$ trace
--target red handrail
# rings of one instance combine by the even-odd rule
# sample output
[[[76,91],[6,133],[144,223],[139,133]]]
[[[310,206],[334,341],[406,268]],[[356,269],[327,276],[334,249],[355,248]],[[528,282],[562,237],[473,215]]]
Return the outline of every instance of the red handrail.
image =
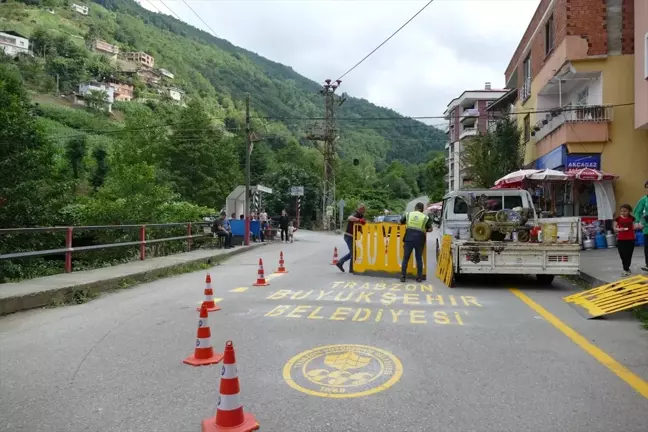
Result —
[[[140,260],[144,260],[146,256],[146,248],[148,244],[182,240],[187,240],[189,252],[193,244],[193,238],[211,235],[206,233],[195,235],[191,232],[194,226],[212,225],[212,222],[186,222],[183,223],[120,225],[81,226],[17,228],[0,229],[0,236],[5,235],[28,233],[51,232],[60,232],[65,231],[65,248],[0,254],[0,260],[7,260],[61,254],[65,254],[65,269],[67,273],[72,272],[72,252],[79,252],[106,249],[116,247],[139,246]],[[139,228],[139,241],[123,242],[77,247],[73,247],[73,237],[74,231],[135,229]],[[155,227],[160,228],[186,226],[188,235],[158,239],[146,239],[147,227]]]

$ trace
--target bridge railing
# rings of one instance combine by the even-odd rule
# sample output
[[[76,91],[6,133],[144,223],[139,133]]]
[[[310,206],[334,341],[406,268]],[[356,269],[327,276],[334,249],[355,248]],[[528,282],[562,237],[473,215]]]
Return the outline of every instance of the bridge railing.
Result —
[[[184,240],[187,244],[187,251],[191,250],[194,239],[212,235],[202,228],[211,226],[212,222],[186,222],[184,223],[144,224],[122,225],[72,226],[41,227],[29,228],[16,228],[0,229],[0,242],[4,241],[5,236],[11,236],[27,234],[54,233],[65,233],[65,242],[64,247],[59,248],[8,253],[0,254],[0,260],[11,260],[58,255],[65,255],[65,272],[72,272],[72,258],[74,252],[88,252],[123,247],[139,247],[139,259],[143,261],[146,257],[147,246],[155,244]],[[139,230],[139,241],[125,241],[101,244],[85,245],[75,247],[73,243],[75,232],[90,231],[118,231],[116,230],[127,231]],[[186,235],[161,238],[147,238],[147,228],[180,228],[185,227]],[[197,233],[193,233],[195,228],[201,229]]]

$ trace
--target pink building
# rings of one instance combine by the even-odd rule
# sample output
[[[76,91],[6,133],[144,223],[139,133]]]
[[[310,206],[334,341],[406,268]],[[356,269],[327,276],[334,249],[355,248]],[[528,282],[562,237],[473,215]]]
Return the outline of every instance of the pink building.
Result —
[[[634,31],[635,47],[635,127],[638,129],[648,129],[648,0],[634,0],[635,18],[635,27]]]

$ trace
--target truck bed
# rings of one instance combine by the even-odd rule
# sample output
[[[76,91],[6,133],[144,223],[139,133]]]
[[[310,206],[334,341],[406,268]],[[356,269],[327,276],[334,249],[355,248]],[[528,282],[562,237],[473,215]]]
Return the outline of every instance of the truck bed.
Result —
[[[480,242],[469,240],[453,240],[453,261],[455,265],[455,271],[462,274],[482,273],[491,274],[533,274],[574,275],[578,274],[580,265],[580,245],[576,243],[556,243],[550,244],[542,243],[498,242]]]

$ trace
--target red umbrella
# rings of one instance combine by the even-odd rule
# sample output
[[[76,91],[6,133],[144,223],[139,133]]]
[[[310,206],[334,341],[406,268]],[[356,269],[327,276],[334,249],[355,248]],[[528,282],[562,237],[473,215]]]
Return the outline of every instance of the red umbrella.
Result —
[[[566,173],[571,180],[594,181],[610,180],[614,180],[618,179],[618,175],[608,173],[594,169],[590,168],[584,168],[578,169],[568,170]]]

